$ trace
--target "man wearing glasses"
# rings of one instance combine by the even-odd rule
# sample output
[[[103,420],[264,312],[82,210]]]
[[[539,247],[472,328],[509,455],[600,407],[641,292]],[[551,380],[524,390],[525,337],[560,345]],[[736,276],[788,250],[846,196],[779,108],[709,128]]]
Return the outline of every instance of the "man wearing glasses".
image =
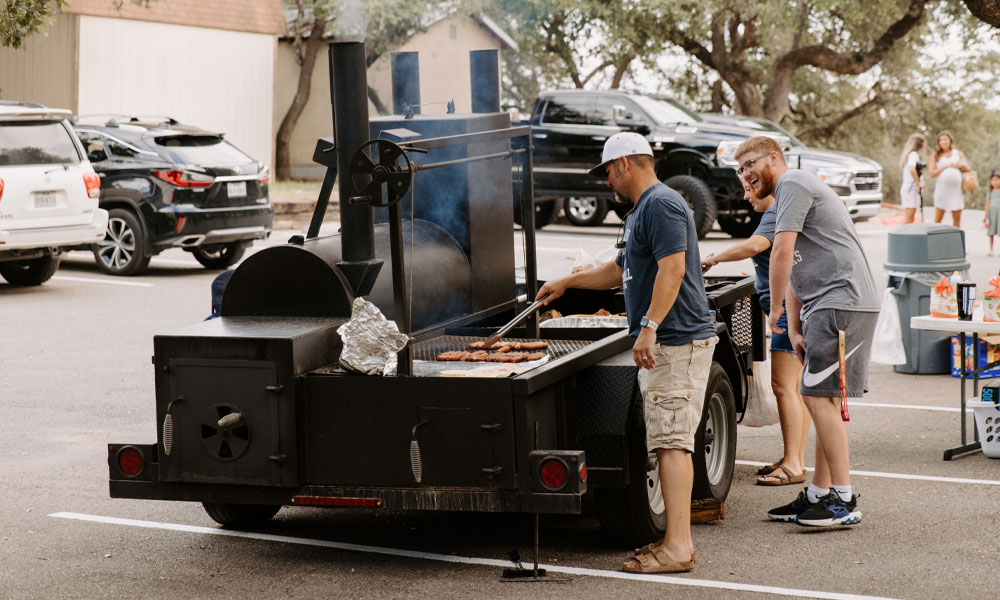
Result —
[[[692,570],[695,558],[690,526],[690,505],[693,482],[694,435],[700,422],[705,391],[717,337],[709,315],[694,221],[683,197],[660,182],[655,174],[652,150],[644,137],[632,132],[615,134],[605,142],[601,163],[589,172],[605,179],[615,193],[635,205],[624,224],[623,246],[615,259],[593,269],[545,283],[535,299],[549,294],[546,304],[562,295],[567,288],[608,289],[622,285],[631,335],[636,338],[633,351],[643,397],[648,452],[656,457],[666,511],[665,538],[637,550],[634,557],[623,565],[624,571],[648,573],[686,572]]]
[[[801,394],[816,427],[815,470],[811,484],[791,503],[768,511],[770,519],[810,526],[853,525],[863,517],[850,484],[846,413],[842,413],[836,401],[841,395],[839,332],[845,332],[846,397],[862,397],[866,385],[871,343],[880,305],[868,262],[847,209],[834,191],[813,173],[788,168],[779,145],[768,137],[753,137],[737,147],[738,172],[759,198],[773,193],[776,199],[777,217],[770,267],[771,308],[768,321],[772,331],[784,331],[778,324],[784,297],[787,310],[788,335],[802,365]]]

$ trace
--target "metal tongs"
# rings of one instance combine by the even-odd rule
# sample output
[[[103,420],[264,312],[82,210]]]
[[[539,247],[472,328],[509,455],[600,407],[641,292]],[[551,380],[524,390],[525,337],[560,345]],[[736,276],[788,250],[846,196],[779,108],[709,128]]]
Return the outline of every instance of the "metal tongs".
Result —
[[[523,311],[516,316],[509,322],[499,329],[484,342],[484,349],[488,349],[513,328],[541,306],[548,296],[547,294],[530,305]]]

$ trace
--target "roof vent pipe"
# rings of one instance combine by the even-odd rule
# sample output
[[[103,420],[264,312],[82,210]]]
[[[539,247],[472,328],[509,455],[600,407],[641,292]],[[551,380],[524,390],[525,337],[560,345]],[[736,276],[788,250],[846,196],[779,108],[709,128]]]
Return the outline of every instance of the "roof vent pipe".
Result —
[[[493,113],[500,112],[500,91],[499,54],[497,50],[476,50],[470,52],[471,113]]]
[[[393,113],[403,115],[420,114],[420,90],[419,61],[417,52],[395,52],[390,55]]]

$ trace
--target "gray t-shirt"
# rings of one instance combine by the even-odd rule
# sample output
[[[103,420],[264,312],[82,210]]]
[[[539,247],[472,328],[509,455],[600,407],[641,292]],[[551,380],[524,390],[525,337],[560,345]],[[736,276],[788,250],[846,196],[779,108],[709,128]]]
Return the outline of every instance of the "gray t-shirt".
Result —
[[[797,232],[791,276],[792,289],[803,305],[802,314],[803,319],[816,310],[826,308],[865,312],[878,312],[880,308],[879,298],[867,259],[850,216],[843,202],[828,185],[812,173],[795,169],[788,171],[780,177],[775,192],[777,210],[776,233],[787,231]]]

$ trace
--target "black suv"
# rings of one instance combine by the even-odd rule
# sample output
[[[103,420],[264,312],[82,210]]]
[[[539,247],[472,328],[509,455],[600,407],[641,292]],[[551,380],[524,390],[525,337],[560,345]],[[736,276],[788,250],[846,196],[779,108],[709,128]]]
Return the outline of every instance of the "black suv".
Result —
[[[77,120],[74,126],[101,181],[100,207],[110,211],[106,239],[90,247],[101,270],[114,275],[134,275],[145,269],[151,257],[169,248],[178,247],[192,253],[199,263],[210,269],[225,269],[236,263],[253,240],[268,238],[273,226],[274,211],[268,197],[268,169],[223,139],[223,135],[179,123],[169,118],[120,117],[90,125],[85,117]]]

